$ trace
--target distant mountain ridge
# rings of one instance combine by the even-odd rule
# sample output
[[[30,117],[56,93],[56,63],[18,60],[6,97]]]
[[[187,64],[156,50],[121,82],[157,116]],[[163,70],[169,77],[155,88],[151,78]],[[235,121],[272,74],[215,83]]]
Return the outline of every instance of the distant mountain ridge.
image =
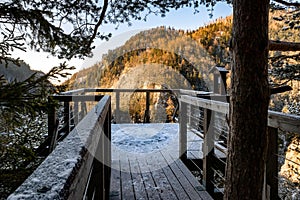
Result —
[[[30,69],[30,66],[24,62],[21,62],[19,66],[11,62],[9,62],[6,66],[6,63],[1,63],[0,66],[0,76],[3,75],[5,79],[9,82],[17,81],[18,82],[26,80],[28,78],[35,73],[43,75],[43,72]]]

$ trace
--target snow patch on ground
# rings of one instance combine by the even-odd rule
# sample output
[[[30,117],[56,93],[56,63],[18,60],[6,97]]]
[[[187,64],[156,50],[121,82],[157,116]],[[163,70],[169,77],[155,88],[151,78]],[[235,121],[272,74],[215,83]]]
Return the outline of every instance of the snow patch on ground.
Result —
[[[177,147],[178,139],[178,124],[158,124],[160,123],[155,124],[151,123],[152,124],[112,124],[112,144],[115,148],[119,148],[121,150],[131,153],[149,153],[154,152],[167,146],[171,146],[176,145]]]

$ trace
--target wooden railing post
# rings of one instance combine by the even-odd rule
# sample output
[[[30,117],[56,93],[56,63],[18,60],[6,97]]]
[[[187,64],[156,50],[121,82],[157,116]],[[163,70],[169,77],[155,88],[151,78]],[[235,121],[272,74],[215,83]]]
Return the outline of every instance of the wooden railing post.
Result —
[[[121,123],[121,122],[120,119],[121,121],[120,114],[120,92],[116,91],[116,104],[115,117],[116,123]]]
[[[267,159],[266,162],[266,185],[265,187],[267,199],[271,200],[275,200],[279,199],[278,194],[278,162],[277,158],[278,152],[278,129],[276,128],[268,127],[267,137],[268,139]]]
[[[109,103],[107,111],[100,130],[100,135],[99,140],[93,161],[93,165],[88,186],[87,185],[86,199],[99,199],[108,200],[109,198],[110,181],[111,167],[110,169],[111,163],[111,142],[110,144],[111,138],[111,104],[109,98]]]
[[[57,126],[56,111],[55,106],[51,104],[51,97],[49,97],[48,102],[49,102],[48,115],[48,137],[51,139],[47,140],[50,142],[47,145],[49,146],[48,151],[49,155],[51,153],[55,146],[56,142],[57,134],[56,136],[57,130]]]
[[[193,115],[192,110],[192,105],[191,104],[187,104],[187,119],[188,117],[187,125],[190,127],[192,127],[192,113]]]
[[[79,120],[79,103],[80,102],[76,101],[74,103],[74,114],[73,112],[74,118],[74,122],[75,126],[78,124]]]
[[[110,181],[111,167],[111,106],[110,104],[109,108],[104,124],[104,135],[105,133],[104,147],[104,187],[105,199],[109,199]]]
[[[70,130],[70,103],[67,101],[65,101],[64,104],[64,119],[65,129],[69,134]]]
[[[79,117],[79,121],[81,121],[87,113],[86,102],[85,101],[81,101],[80,104],[81,109]]]
[[[212,168],[214,153],[214,118],[214,114],[211,110],[207,109],[204,109],[204,134],[203,147],[202,145],[203,151],[203,184],[207,191],[211,194],[214,192],[214,186],[212,181],[214,180],[214,173]]]
[[[148,90],[146,93],[146,103],[145,114],[144,119],[145,117],[144,123],[150,123],[150,93]]]
[[[180,102],[181,104],[179,124],[179,131],[180,129],[179,136],[179,155],[181,160],[185,163],[187,162],[187,104],[184,102]]]

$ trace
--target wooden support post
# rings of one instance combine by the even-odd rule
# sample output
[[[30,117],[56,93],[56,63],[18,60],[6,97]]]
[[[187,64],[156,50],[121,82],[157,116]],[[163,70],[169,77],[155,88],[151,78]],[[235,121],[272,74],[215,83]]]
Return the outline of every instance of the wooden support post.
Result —
[[[268,127],[268,134],[267,132],[268,144],[267,156],[266,165],[266,187],[265,185],[267,199],[271,200],[275,200],[279,199],[278,192],[278,157],[277,159],[278,151],[278,129],[276,128]]]
[[[120,92],[117,91],[116,94],[116,106],[115,115],[115,119],[117,124],[120,123],[121,123],[121,119],[120,112],[121,114],[120,109]]]
[[[202,149],[203,147],[203,184],[207,191],[211,194],[213,194],[214,190],[214,186],[212,182],[214,179],[214,173],[212,167],[214,155],[214,114],[211,110],[205,109],[204,110],[204,137],[203,144]]]
[[[180,114],[179,129],[180,130],[179,135],[179,156],[181,160],[185,163],[187,163],[187,104],[183,102],[180,102],[181,104]]]
[[[226,95],[227,91],[226,75],[228,73],[221,73],[220,77],[221,75],[220,90],[220,94],[222,95]]]
[[[104,193],[105,199],[109,199],[110,185],[111,166],[111,106],[109,106],[109,108],[104,124],[104,146],[104,184]]]
[[[79,122],[83,119],[86,114],[85,110],[86,108],[85,107],[85,103],[86,102],[82,101],[80,103],[80,109],[79,120],[78,118]]]
[[[86,116],[87,112],[86,102],[87,101],[83,100],[80,102],[81,110],[79,118],[79,122],[80,121]],[[83,93],[80,93],[80,95],[85,95],[84,91]]]
[[[100,134],[99,140],[97,146],[93,160],[92,169],[87,187],[86,194],[86,199],[99,199],[108,200],[109,198],[111,167],[110,169],[111,163],[111,142],[110,144],[111,138],[111,104],[109,104],[109,107],[105,116],[103,114],[103,118],[101,118],[101,127],[97,134]]]
[[[187,104],[187,116],[188,120],[187,125],[190,127],[192,127],[193,123],[193,118],[192,120],[193,112],[193,108],[194,106],[190,104]]]
[[[213,87],[213,91],[215,94],[219,94],[219,74],[214,74],[213,82],[214,80]]]
[[[144,116],[145,120],[144,123],[150,123],[150,93],[148,90],[146,93],[146,105],[145,114],[145,118]]]
[[[68,134],[70,131],[70,103],[67,101],[65,101],[64,104],[64,123],[65,129],[67,132]]]
[[[57,133],[57,126],[56,111],[55,106],[50,104],[49,102],[48,116],[48,137],[51,139],[47,140],[50,142],[46,145],[50,148],[48,148],[48,153],[50,154],[54,148],[56,143]],[[48,102],[52,101],[49,99],[48,99]]]
[[[89,181],[88,189],[87,193],[88,199],[105,199],[104,191],[104,164],[101,162],[103,159],[104,152],[102,151],[104,150],[103,141],[104,134],[102,131],[100,134],[99,142],[94,156],[92,170],[90,178],[90,183]]]
[[[74,114],[73,118],[74,116],[74,125],[76,126],[78,124],[79,120],[79,102],[77,101],[75,102],[74,103],[74,111],[73,116]]]
[[[87,110],[86,101],[82,101],[81,104],[82,102],[81,106],[82,106],[83,113],[83,117],[87,114]]]

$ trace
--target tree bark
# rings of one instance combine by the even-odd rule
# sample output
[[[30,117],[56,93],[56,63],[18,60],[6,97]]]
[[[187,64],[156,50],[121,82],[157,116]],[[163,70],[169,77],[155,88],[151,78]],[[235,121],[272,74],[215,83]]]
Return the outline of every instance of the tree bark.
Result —
[[[228,144],[228,150],[226,170],[226,179],[224,199],[247,199],[251,200],[262,199],[266,145],[267,116],[268,112],[269,96],[268,73],[267,62],[268,64],[268,26],[269,0],[233,0],[233,26],[232,49],[233,56],[231,84],[230,111],[230,130]]]

